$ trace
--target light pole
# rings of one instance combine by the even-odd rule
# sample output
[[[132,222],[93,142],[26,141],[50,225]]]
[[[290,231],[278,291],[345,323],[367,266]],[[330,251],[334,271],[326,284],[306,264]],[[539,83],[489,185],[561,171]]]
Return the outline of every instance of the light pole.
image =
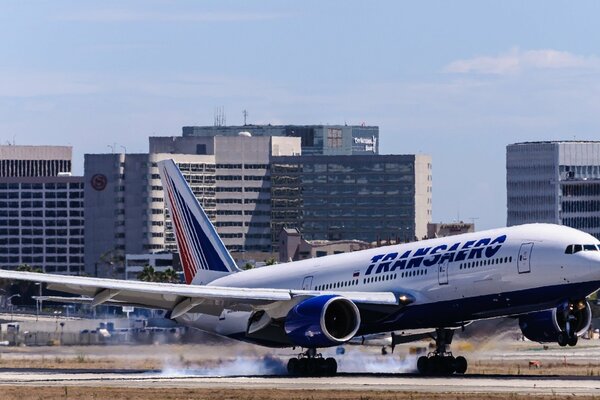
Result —
[[[10,308],[11,316],[11,322],[13,322],[13,313],[14,307],[12,303],[12,298],[17,297],[21,297],[21,295],[19,294],[14,294],[10,296],[9,296],[7,300],[7,302]]]
[[[42,299],[41,301],[42,293],[42,283],[40,282],[36,282],[35,285],[39,287],[39,295],[37,299],[36,300],[36,321],[38,321],[39,315],[41,311],[42,307]]]

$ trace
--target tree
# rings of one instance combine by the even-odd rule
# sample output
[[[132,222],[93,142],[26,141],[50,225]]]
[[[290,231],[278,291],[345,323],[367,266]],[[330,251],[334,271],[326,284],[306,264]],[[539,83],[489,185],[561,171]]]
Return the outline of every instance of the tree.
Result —
[[[241,268],[244,270],[248,270],[254,268],[254,265],[252,263],[248,262]]]
[[[179,283],[180,281],[179,276],[176,271],[171,268],[169,268],[163,272],[161,271],[156,271],[151,265],[146,265],[138,277],[139,280],[148,282],[171,283]]]
[[[147,282],[155,282],[156,280],[156,272],[152,266],[148,265],[146,265],[141,272],[138,277],[139,280]]]
[[[177,273],[173,268],[169,268],[163,272],[157,274],[158,276],[157,282],[172,283],[179,283],[180,281],[179,275]]]
[[[265,263],[265,265],[272,265],[277,264],[277,262],[275,258],[274,257],[270,257],[272,258],[267,259]]]

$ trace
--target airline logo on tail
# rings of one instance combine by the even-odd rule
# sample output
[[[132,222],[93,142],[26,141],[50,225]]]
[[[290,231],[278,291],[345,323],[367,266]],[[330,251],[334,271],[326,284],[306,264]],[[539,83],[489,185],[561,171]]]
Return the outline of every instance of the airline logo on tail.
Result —
[[[214,227],[201,207],[187,183],[172,160],[167,160],[159,163],[162,182],[174,229],[182,263],[185,277],[187,283],[193,283],[195,277],[201,275],[208,276],[201,271],[221,272],[221,276],[238,270],[233,260],[218,235]],[[205,283],[213,279],[201,279]]]

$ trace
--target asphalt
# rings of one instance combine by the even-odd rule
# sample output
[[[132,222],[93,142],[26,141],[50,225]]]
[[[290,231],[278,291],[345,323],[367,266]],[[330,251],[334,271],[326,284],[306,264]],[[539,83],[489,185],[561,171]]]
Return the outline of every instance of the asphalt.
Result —
[[[195,376],[191,370],[186,376],[168,375],[159,371],[129,371],[58,369],[1,369],[0,374],[0,385],[39,386],[67,386],[110,387],[121,386],[146,388],[257,389],[322,390],[338,390],[349,391],[353,390],[394,391],[434,393],[510,393],[563,396],[591,396],[600,394],[600,377],[572,376],[549,376],[471,375],[447,377],[423,377],[412,374],[341,374],[335,377],[317,378],[292,378],[288,376],[237,376],[219,377]]]

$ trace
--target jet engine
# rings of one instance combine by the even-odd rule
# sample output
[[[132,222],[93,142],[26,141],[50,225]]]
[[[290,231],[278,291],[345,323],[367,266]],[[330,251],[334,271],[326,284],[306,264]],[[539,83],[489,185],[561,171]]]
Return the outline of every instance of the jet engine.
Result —
[[[286,316],[284,326],[285,332],[292,343],[298,346],[309,348],[327,347],[334,346],[347,342],[355,335],[359,328],[361,322],[359,310],[355,304],[347,298],[335,295],[323,295],[304,300],[293,307]]]
[[[577,342],[577,338],[585,333],[590,327],[592,315],[589,304],[584,300],[573,302],[566,302],[553,309],[524,315],[519,318],[519,325],[523,334],[527,339],[538,342],[557,342],[562,346],[569,345],[574,346]]]

